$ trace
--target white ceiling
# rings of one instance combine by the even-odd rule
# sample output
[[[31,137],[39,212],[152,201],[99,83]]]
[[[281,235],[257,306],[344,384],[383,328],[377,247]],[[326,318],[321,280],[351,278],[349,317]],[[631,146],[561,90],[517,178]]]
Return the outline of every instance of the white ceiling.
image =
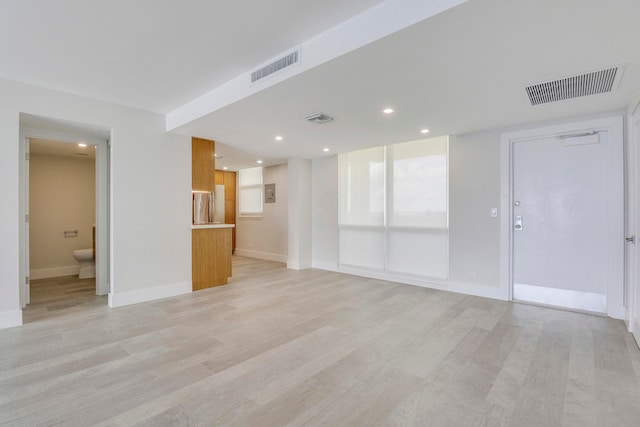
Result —
[[[257,157],[272,165],[290,157],[315,157],[325,155],[321,148],[330,147],[332,152],[421,138],[420,128],[431,128],[430,135],[455,134],[622,109],[640,94],[639,0],[472,0],[460,5],[217,109],[174,130],[184,134],[216,139],[218,153],[228,158],[217,162],[233,169],[254,164]],[[75,0],[1,1],[0,6],[0,76],[166,114],[347,19],[383,2],[370,0],[330,0],[319,3],[303,0],[213,2],[166,0],[91,2]],[[615,92],[531,107],[523,87],[528,85],[621,64],[625,67],[619,88]],[[336,116],[337,121],[324,125],[306,123],[303,116],[320,111]],[[392,105],[397,113],[385,117],[380,110]],[[411,0],[388,0],[384,3],[417,3]],[[284,141],[274,141],[274,135],[283,135]]]
[[[90,159],[95,159],[95,154],[96,146],[87,144],[84,148],[75,143],[61,142],[34,138],[30,138],[30,154],[37,154],[54,156],[67,157]]]

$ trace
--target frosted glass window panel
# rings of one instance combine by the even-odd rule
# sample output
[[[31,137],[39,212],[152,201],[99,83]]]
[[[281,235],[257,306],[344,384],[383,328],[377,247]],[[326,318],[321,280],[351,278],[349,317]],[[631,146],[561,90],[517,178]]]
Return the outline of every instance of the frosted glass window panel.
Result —
[[[343,265],[364,268],[374,270],[384,270],[384,246],[385,233],[383,227],[357,227],[341,226],[339,230],[339,252],[340,264]]]
[[[387,233],[388,239],[387,262],[387,270],[391,272],[431,278],[448,279],[448,233],[447,229],[439,230],[397,230],[389,229]]]
[[[238,187],[239,209],[239,215],[245,215],[249,216],[254,215],[261,215],[263,210],[262,167],[258,167],[254,168],[244,169],[239,170],[238,179],[239,189]]]
[[[243,169],[239,170],[239,174],[238,178],[239,182],[239,186],[243,186],[262,185],[262,177],[263,167],[256,167],[254,168]]]
[[[384,161],[385,151],[384,147],[376,147],[368,149],[339,154],[339,224],[379,226],[384,225],[385,182],[385,172]]]
[[[389,181],[388,211],[388,225],[394,226],[446,228],[448,223],[447,144],[447,137],[439,137],[396,144],[388,146],[388,175],[393,178]]]

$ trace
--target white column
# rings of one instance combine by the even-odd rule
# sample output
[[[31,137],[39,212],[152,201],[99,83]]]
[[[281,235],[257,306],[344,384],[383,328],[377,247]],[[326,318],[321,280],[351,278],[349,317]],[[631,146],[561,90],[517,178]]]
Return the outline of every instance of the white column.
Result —
[[[298,270],[306,269],[311,267],[311,236],[312,232],[311,209],[312,198],[311,197],[311,178],[312,162],[308,159],[293,158],[288,160],[288,255],[287,268]]]

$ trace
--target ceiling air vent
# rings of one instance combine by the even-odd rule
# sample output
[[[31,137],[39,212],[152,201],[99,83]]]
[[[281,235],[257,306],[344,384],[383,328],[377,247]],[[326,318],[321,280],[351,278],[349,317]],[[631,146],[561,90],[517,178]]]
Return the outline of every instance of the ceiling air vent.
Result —
[[[529,97],[532,106],[586,96],[610,92],[616,87],[620,79],[622,73],[620,67],[611,68],[574,76],[552,81],[544,82],[526,87],[526,91]]]
[[[268,76],[277,72],[285,68],[298,63],[299,59],[299,51],[297,48],[296,50],[256,70],[251,73],[251,82],[253,83]]]
[[[312,123],[321,124],[327,123],[335,120],[335,118],[329,115],[322,113],[317,113],[304,117],[304,119]]]

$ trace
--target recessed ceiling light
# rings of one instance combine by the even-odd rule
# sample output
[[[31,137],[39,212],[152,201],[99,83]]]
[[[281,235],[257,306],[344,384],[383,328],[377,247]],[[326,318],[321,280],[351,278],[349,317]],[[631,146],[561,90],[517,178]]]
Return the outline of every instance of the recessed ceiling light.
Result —
[[[78,146],[81,147],[87,147],[87,144],[83,143],[78,143]]]
[[[382,112],[385,114],[390,114],[394,112],[394,109],[390,108],[385,108]]]
[[[324,153],[325,152],[329,152],[331,150],[328,148],[323,148]]]
[[[225,166],[224,165],[223,170],[227,170],[229,168]]]
[[[420,132],[424,134],[428,133],[431,131],[428,129],[422,129]]]
[[[257,164],[261,164],[264,162],[261,160],[257,160],[256,162]]]
[[[281,136],[275,136],[275,140],[280,141],[284,140],[283,139],[283,137]]]

